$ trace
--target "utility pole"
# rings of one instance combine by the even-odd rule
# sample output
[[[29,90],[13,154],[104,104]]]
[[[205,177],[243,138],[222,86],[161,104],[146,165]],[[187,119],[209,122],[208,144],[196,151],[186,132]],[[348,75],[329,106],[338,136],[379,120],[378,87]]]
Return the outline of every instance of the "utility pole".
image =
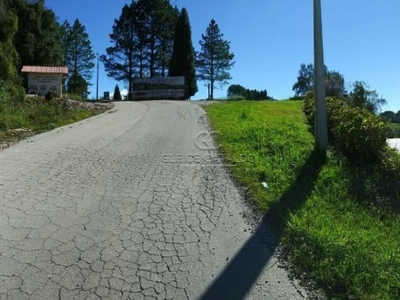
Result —
[[[96,99],[98,102],[99,98],[98,94],[99,90],[99,55],[97,52],[97,71],[96,86]]]
[[[314,114],[315,116],[315,144],[318,149],[324,152],[327,150],[328,146],[327,113],[326,106],[325,81],[324,54],[323,49],[322,19],[321,12],[321,0],[314,0],[314,88],[315,110]]]

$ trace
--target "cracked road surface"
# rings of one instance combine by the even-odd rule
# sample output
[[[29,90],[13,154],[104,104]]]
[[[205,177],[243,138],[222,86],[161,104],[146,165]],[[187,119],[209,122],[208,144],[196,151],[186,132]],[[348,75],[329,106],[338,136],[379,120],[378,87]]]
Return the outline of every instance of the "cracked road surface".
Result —
[[[295,283],[289,281],[285,270],[279,267],[276,257],[268,249],[269,231],[252,223],[250,211],[224,168],[219,161],[210,135],[203,108],[191,102],[156,101],[150,102],[117,103],[111,111],[84,121],[32,137],[0,152],[0,299],[240,299],[305,299],[307,293]]]

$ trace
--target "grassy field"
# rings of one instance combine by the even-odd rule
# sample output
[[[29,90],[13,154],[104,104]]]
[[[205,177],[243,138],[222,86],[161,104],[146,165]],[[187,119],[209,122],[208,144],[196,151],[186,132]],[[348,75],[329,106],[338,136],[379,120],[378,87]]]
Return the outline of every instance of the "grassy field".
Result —
[[[298,276],[316,283],[332,299],[400,299],[400,227],[399,182],[400,160],[398,154],[388,150],[379,165],[354,166],[344,158],[329,150],[325,157],[313,151],[313,137],[306,124],[300,101],[260,102],[245,101],[211,105],[205,107],[214,128],[218,133],[216,137],[226,157],[234,158],[231,170],[241,184],[247,186],[252,197],[258,206],[276,227],[284,248],[287,250],[292,272]],[[268,188],[264,187],[261,182],[267,183]]]

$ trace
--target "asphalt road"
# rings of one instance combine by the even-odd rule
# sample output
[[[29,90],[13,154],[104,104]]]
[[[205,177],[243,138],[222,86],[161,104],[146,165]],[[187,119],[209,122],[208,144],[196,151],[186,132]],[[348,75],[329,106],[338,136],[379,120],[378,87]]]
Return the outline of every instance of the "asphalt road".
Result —
[[[264,226],[253,223],[251,213],[217,156],[203,109],[197,105],[189,102],[156,101],[152,102],[118,103],[111,111],[84,121],[32,137],[0,152],[0,299],[253,299],[305,299],[307,293],[295,283],[291,282],[268,245],[271,235]]]

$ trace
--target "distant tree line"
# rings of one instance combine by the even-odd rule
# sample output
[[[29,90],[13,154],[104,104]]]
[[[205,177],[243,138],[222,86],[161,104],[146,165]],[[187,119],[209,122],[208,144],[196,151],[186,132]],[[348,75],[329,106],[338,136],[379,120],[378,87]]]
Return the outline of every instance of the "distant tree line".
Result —
[[[273,99],[267,95],[267,90],[248,89],[238,84],[232,84],[234,85],[230,85],[227,91],[227,95],[228,99],[235,100],[264,100]]]
[[[384,117],[388,122],[395,123],[399,123],[400,125],[400,110],[396,113],[392,111],[385,111],[380,114],[380,116]]]

